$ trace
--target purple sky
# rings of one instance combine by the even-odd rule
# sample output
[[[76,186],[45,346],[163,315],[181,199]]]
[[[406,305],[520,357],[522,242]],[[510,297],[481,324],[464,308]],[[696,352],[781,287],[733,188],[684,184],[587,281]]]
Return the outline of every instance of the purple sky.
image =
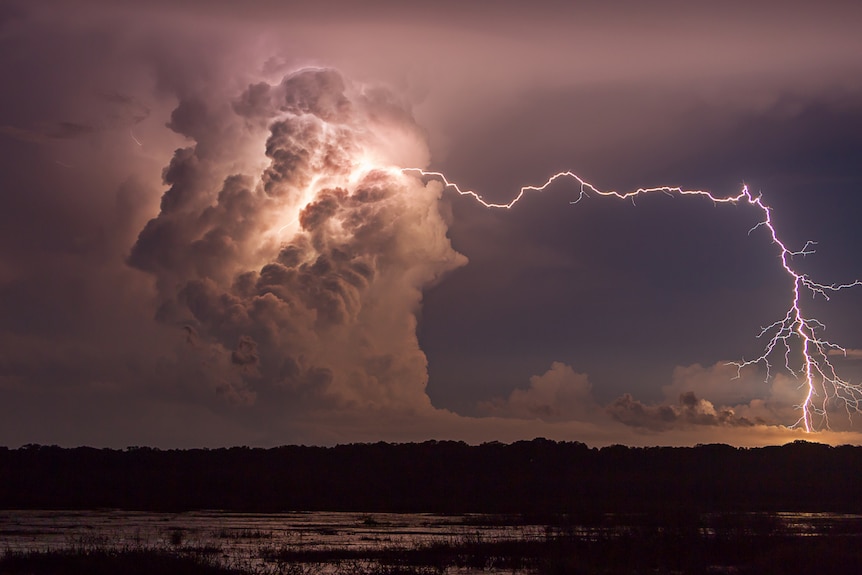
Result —
[[[471,442],[541,437],[605,444],[775,443],[800,438],[858,444],[862,430],[839,402],[829,402],[831,431],[809,436],[791,428],[806,390],[778,363],[769,382],[759,366],[744,370],[740,378],[727,362],[757,357],[767,342],[757,334],[787,313],[792,286],[769,239],[752,208],[656,194],[629,202],[593,195],[572,206],[579,189],[568,181],[527,197],[510,211],[490,210],[434,181],[401,174],[399,166],[433,169],[494,202],[508,202],[523,185],[540,184],[556,171],[571,170],[603,190],[672,185],[734,195],[746,184],[774,208],[775,226],[791,250],[817,240],[817,254],[793,260],[798,270],[825,284],[862,278],[860,214],[862,177],[862,8],[853,2],[731,2],[709,7],[688,2],[641,3],[391,2],[154,1],[144,2],[71,1],[6,2],[0,10],[0,200],[0,444],[207,446],[460,438]],[[862,287],[821,298],[803,298],[805,313],[829,326],[821,335],[849,350],[833,362],[847,382],[862,383]]]

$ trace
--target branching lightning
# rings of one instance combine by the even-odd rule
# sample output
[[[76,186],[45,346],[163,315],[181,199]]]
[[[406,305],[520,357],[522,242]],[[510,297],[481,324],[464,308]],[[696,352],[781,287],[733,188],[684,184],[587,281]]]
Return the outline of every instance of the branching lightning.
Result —
[[[821,322],[804,314],[801,301],[803,293],[829,300],[831,293],[862,285],[860,280],[844,284],[826,284],[817,282],[795,269],[792,264],[793,257],[813,254],[815,242],[808,242],[799,250],[790,250],[779,237],[773,222],[773,209],[762,201],[762,196],[752,194],[746,185],[737,195],[722,197],[705,190],[691,190],[667,186],[643,188],[623,193],[601,190],[570,171],[556,173],[539,186],[530,185],[521,187],[519,192],[509,203],[495,203],[486,201],[475,191],[462,189],[441,173],[414,168],[404,168],[402,172],[440,180],[446,188],[473,199],[486,208],[510,209],[529,192],[541,192],[560,179],[574,180],[578,184],[579,192],[573,204],[591,194],[633,201],[636,197],[649,194],[662,193],[674,196],[699,196],[718,204],[746,204],[759,211],[761,219],[748,233],[764,227],[778,249],[782,268],[792,281],[793,288],[789,307],[784,317],[763,328],[758,337],[769,339],[761,355],[753,359],[732,362],[737,368],[738,377],[743,368],[759,364],[765,366],[767,381],[772,377],[773,367],[770,357],[783,354],[783,367],[797,379],[805,399],[797,406],[802,414],[792,427],[803,427],[808,433],[816,429],[816,419],[829,428],[827,405],[831,400],[843,405],[848,415],[862,412],[862,384],[853,384],[840,377],[829,357],[830,353],[847,354],[844,348],[823,338],[820,334],[826,327]],[[794,340],[799,342],[802,358],[801,365],[795,365],[791,357]]]

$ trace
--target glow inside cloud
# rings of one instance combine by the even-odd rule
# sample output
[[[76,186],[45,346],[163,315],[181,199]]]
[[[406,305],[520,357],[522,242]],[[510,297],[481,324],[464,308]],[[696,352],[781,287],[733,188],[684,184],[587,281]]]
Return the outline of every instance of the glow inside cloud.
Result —
[[[348,84],[336,70],[305,69],[288,75],[279,84],[253,83],[226,108],[198,99],[182,100],[172,115],[169,127],[192,140],[192,145],[177,150],[163,175],[169,188],[162,197],[160,213],[145,226],[131,252],[129,264],[156,276],[160,301],[158,320],[187,329],[191,345],[208,348],[208,384],[231,403],[274,402],[311,408],[423,409],[431,406],[424,389],[427,381],[426,359],[418,344],[415,327],[423,289],[467,260],[451,248],[438,206],[442,187],[435,184],[424,185],[385,166],[428,161],[419,128],[396,98],[386,90]],[[257,171],[252,161],[225,175],[224,167],[232,161],[234,131],[252,132],[264,156]]]

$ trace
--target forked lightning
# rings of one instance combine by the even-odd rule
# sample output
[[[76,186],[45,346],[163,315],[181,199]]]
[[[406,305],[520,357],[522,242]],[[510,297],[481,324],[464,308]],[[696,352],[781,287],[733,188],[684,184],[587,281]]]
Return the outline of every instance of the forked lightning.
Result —
[[[820,334],[825,327],[821,322],[804,314],[801,302],[803,293],[828,299],[830,293],[862,285],[860,280],[845,284],[826,284],[817,282],[795,269],[792,264],[793,256],[813,254],[814,242],[807,242],[800,250],[792,251],[779,237],[772,218],[772,208],[764,203],[760,195],[754,196],[745,185],[737,195],[722,197],[705,190],[690,190],[677,187],[663,186],[639,189],[623,193],[599,189],[570,171],[556,173],[539,186],[530,185],[521,187],[518,194],[508,203],[495,203],[486,201],[475,191],[462,189],[439,172],[406,167],[400,171],[440,180],[446,188],[473,199],[486,208],[510,209],[529,192],[541,192],[560,179],[574,180],[578,186],[578,197],[571,203],[576,203],[589,194],[620,199],[632,199],[647,194],[662,193],[674,196],[700,196],[718,204],[746,204],[759,211],[762,220],[751,229],[765,228],[778,248],[781,265],[793,284],[791,302],[785,316],[764,328],[758,337],[769,337],[761,355],[753,359],[734,362],[739,374],[744,367],[759,364],[765,365],[767,381],[772,377],[772,365],[770,358],[777,354],[783,354],[784,368],[801,382],[804,398],[798,407],[802,414],[792,427],[802,427],[808,432],[815,431],[819,422],[829,428],[827,405],[830,401],[843,405],[848,415],[862,412],[862,384],[853,384],[840,377],[829,357],[830,351],[846,353],[844,348],[822,338]],[[801,365],[795,365],[791,358],[793,340],[799,341],[802,358]]]

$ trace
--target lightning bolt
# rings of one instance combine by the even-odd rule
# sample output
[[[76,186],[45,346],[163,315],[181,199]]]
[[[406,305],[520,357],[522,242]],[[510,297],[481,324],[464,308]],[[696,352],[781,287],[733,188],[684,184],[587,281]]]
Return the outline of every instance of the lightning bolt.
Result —
[[[403,168],[400,172],[440,180],[446,188],[471,198],[486,208],[512,209],[528,192],[542,192],[558,180],[574,180],[578,186],[578,195],[573,204],[590,195],[634,201],[638,196],[661,193],[673,196],[693,196],[702,197],[716,204],[749,205],[760,213],[760,220],[748,233],[764,227],[778,249],[782,268],[793,284],[790,304],[785,316],[762,329],[757,338],[768,338],[768,342],[760,355],[754,359],[731,362],[737,369],[737,378],[745,366],[765,365],[767,382],[772,378],[773,366],[769,358],[782,353],[784,369],[798,379],[805,398],[797,407],[801,412],[799,419],[790,427],[803,427],[807,433],[815,430],[815,417],[829,429],[827,405],[831,398],[843,405],[849,418],[854,413],[862,413],[862,384],[852,384],[840,377],[829,358],[830,352],[847,355],[844,348],[820,337],[825,325],[816,319],[805,315],[801,303],[802,295],[820,296],[828,301],[831,293],[862,285],[860,280],[844,284],[830,284],[820,283],[797,271],[792,264],[793,257],[813,254],[815,242],[808,241],[800,250],[792,250],[780,239],[773,221],[773,209],[763,202],[761,195],[754,196],[745,185],[737,195],[718,196],[706,190],[664,186],[638,189],[624,193],[599,189],[570,171],[559,172],[548,178],[543,184],[523,186],[515,197],[507,203],[488,202],[477,192],[463,189],[448,179],[443,173],[415,168]],[[791,357],[793,341],[799,341],[802,353],[801,366],[794,367]]]

